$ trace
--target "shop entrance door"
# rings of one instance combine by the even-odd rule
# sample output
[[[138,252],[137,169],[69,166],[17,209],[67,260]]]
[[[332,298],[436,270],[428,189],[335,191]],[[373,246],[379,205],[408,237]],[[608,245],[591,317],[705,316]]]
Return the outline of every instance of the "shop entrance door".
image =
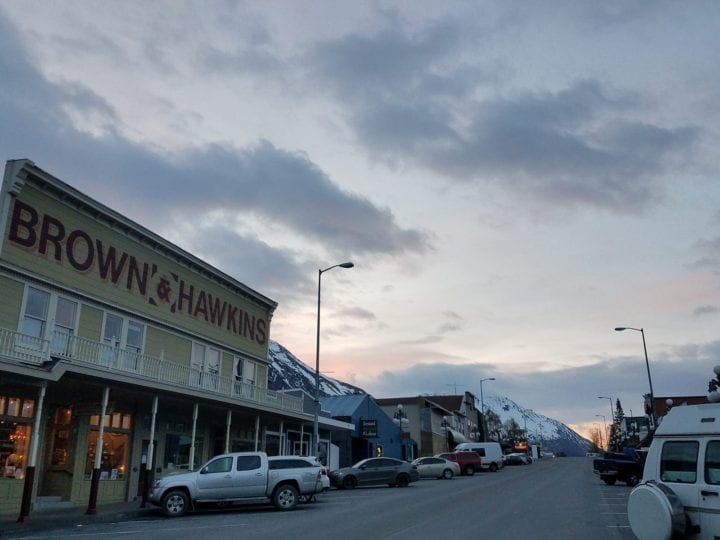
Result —
[[[46,441],[47,450],[43,463],[43,475],[39,485],[39,496],[58,496],[65,500],[70,498],[73,480],[74,458],[78,454],[75,450],[76,436],[76,431],[73,427],[72,420],[72,407],[56,407],[52,413],[48,427]]]
[[[142,443],[141,460],[140,475],[138,483],[137,494],[138,496],[142,496],[143,484],[143,475],[146,468],[149,472],[148,479],[148,484],[152,485],[155,468],[155,464],[157,461],[157,441],[154,441],[153,450],[152,463],[148,463],[149,439],[144,439]]]

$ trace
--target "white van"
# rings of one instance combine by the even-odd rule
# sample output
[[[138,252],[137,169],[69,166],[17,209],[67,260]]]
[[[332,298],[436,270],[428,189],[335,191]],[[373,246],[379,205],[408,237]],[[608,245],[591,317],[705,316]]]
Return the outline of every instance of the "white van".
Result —
[[[720,402],[712,404],[676,406],[663,418],[655,433],[646,458],[643,474],[643,482],[634,488],[628,499],[628,518],[633,532],[640,539],[669,539],[674,535],[685,535],[693,539],[714,539],[720,537]]]
[[[467,442],[458,444],[455,448],[456,451],[475,451],[482,457],[483,463],[483,469],[490,470],[491,472],[495,472],[504,465],[503,454],[500,444],[496,442]]]

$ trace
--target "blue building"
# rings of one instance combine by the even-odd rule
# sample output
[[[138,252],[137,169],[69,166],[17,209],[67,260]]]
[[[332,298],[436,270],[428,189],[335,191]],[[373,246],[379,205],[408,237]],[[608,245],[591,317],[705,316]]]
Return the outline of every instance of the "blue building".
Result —
[[[364,394],[354,394],[339,396],[330,396],[321,398],[322,413],[329,413],[333,419],[354,424],[355,428],[352,432],[343,434],[342,438],[333,437],[333,441],[340,449],[340,467],[349,466],[362,459],[383,455],[383,456],[409,460],[415,459],[415,442],[409,437],[409,433],[401,428],[398,420],[391,417],[380,407],[370,395]]]

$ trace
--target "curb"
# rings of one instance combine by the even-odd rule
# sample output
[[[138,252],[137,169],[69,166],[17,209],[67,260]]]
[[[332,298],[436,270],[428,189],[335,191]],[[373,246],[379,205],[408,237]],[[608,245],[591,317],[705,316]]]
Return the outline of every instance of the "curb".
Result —
[[[76,508],[65,510],[31,512],[22,523],[17,521],[17,515],[5,514],[0,516],[0,538],[13,534],[35,532],[45,530],[119,521],[124,521],[158,515],[157,508],[150,506],[141,509],[136,501],[131,503],[124,503],[122,508],[117,508],[117,505],[109,505],[113,508],[98,507],[96,514],[87,514],[83,508]]]

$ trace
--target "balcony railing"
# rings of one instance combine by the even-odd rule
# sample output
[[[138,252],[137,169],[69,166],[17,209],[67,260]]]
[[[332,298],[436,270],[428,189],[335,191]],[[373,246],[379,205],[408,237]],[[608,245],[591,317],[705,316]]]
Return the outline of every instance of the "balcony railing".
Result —
[[[0,356],[19,362],[40,366],[54,358],[66,359],[74,363],[89,365],[102,370],[136,375],[143,378],[175,386],[198,389],[213,395],[229,396],[238,400],[256,403],[283,410],[301,412],[303,404],[302,398],[240,382],[233,377],[229,377],[139,353],[130,349],[126,349],[82,338],[61,332],[55,332],[50,340],[43,340],[0,328]]]

